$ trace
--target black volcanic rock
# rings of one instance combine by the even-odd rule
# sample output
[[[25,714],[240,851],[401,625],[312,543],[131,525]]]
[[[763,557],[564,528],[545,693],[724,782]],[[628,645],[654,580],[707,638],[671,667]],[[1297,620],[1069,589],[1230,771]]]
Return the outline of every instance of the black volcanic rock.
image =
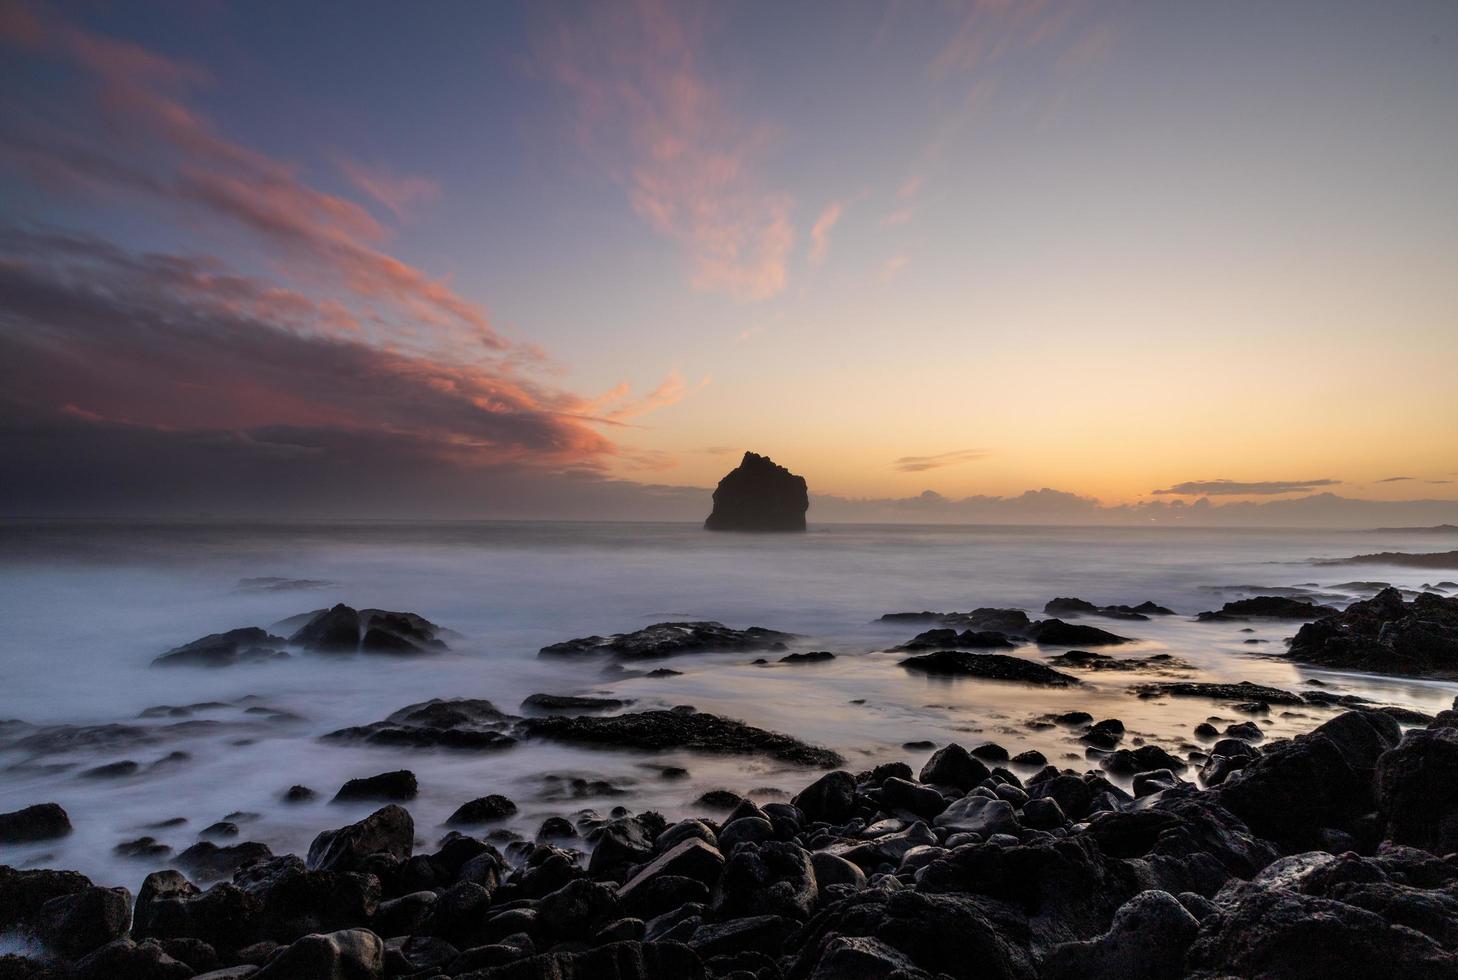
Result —
[[[1096,627],[1080,624],[1071,624],[1055,618],[1034,623],[1029,632],[1035,641],[1041,645],[1080,646],[1115,645],[1131,642],[1129,638],[1117,635]]]
[[[1201,621],[1239,621],[1254,618],[1289,619],[1294,620],[1311,620],[1336,612],[1333,607],[1319,605],[1305,600],[1281,596],[1257,596],[1251,598],[1228,602],[1218,611],[1208,611],[1199,613],[1196,618]]]
[[[344,742],[360,741],[378,745],[426,748],[435,747],[470,750],[503,749],[515,744],[515,740],[503,732],[517,717],[499,711],[490,701],[482,699],[433,699],[399,709],[382,721],[333,731],[323,736],[325,740]]]
[[[790,736],[753,727],[735,720],[701,712],[689,713],[659,710],[627,713],[608,717],[545,717],[524,719],[518,728],[522,734],[557,741],[655,750],[682,749],[719,754],[760,755],[798,764],[829,767],[841,764],[842,758],[831,750],[808,745]]]
[[[44,803],[30,806],[14,812],[0,813],[0,843],[15,844],[59,838],[71,833],[72,827],[65,810],[56,803]]]
[[[153,660],[153,666],[188,666],[221,667],[244,663],[264,661],[287,656],[283,649],[285,642],[284,638],[272,635],[260,627],[245,627],[218,634],[212,634],[167,651]]]
[[[623,659],[655,659],[684,653],[741,652],[765,650],[784,650],[786,641],[794,639],[794,635],[760,627],[734,629],[717,622],[670,622],[658,623],[630,633],[583,637],[549,645],[540,649],[539,656],[562,656],[612,654]]]
[[[898,650],[943,649],[955,648],[980,649],[1014,648],[1016,645],[1005,633],[994,631],[965,630],[960,633],[949,627],[941,627],[922,632],[906,643],[894,648]]]
[[[1445,597],[1423,592],[1407,603],[1396,588],[1388,588],[1369,599],[1352,603],[1347,609],[1303,625],[1291,641],[1288,655],[1293,659],[1326,667],[1411,676],[1458,677],[1458,597]]]
[[[1041,664],[1011,656],[996,654],[975,654],[962,651],[945,650],[907,658],[898,664],[906,669],[935,675],[980,677],[988,679],[1011,681],[1054,687],[1070,687],[1082,684],[1078,679]]]
[[[722,479],[713,494],[713,509],[704,526],[706,530],[723,531],[805,531],[805,514],[809,506],[807,486],[804,478],[793,474],[766,457],[747,451],[739,466]]]

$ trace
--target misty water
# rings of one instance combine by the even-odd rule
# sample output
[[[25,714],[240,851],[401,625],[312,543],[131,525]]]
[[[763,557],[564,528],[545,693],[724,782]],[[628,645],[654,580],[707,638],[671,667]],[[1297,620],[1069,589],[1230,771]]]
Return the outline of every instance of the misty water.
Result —
[[[723,788],[764,800],[800,790],[816,773],[767,760],[672,752],[644,754],[525,741],[503,752],[474,752],[347,746],[319,740],[326,731],[377,721],[404,705],[438,697],[486,698],[514,714],[531,693],[608,695],[633,700],[632,709],[691,705],[838,750],[854,770],[897,759],[919,766],[931,750],[906,750],[908,741],[999,742],[1013,752],[1036,748],[1061,767],[1091,768],[1072,732],[1027,728],[1034,716],[1076,709],[1124,720],[1130,734],[1178,750],[1207,716],[1244,721],[1220,703],[1196,699],[1139,700],[1127,690],[1148,676],[1118,672],[1080,673],[1082,689],[1054,690],[983,680],[937,680],[905,671],[889,649],[924,627],[875,622],[886,611],[1018,606],[1038,618],[1048,598],[1073,595],[1099,603],[1159,602],[1181,614],[1142,622],[1082,619],[1140,641],[1108,651],[1121,658],[1166,651],[1196,666],[1177,679],[1251,681],[1290,688],[1317,677],[1331,690],[1432,712],[1453,702],[1452,684],[1335,674],[1300,668],[1278,656],[1295,623],[1195,623],[1192,614],[1270,587],[1313,587],[1338,606],[1365,593],[1351,580],[1382,580],[1413,589],[1444,574],[1379,566],[1315,566],[1307,559],[1386,550],[1433,550],[1432,541],[1395,533],[1149,528],[1037,528],[820,525],[803,535],[712,534],[684,524],[520,523],[185,524],[8,523],[0,527],[0,717],[35,725],[124,724],[158,729],[158,741],[43,754],[0,749],[0,812],[53,800],[68,810],[76,831],[64,840],[0,849],[0,864],[76,868],[100,882],[132,886],[165,862],[116,857],[113,846],[148,833],[181,852],[206,825],[239,811],[240,840],[261,840],[278,852],[304,853],[316,832],[357,819],[374,807],[326,802],[345,779],[406,767],[419,776],[420,797],[409,805],[422,841],[438,839],[442,821],[463,801],[503,793],[521,806],[506,826],[531,836],[545,817],[623,805],[681,816],[704,811],[693,803],[705,790]],[[449,652],[421,659],[297,654],[285,661],[220,669],[150,667],[158,653],[206,634],[275,621],[337,602],[416,612],[456,632]],[[659,621],[702,619],[799,633],[792,650],[833,650],[837,659],[822,664],[753,666],[756,654],[700,654],[654,662],[683,672],[663,678],[609,676],[601,662],[538,658],[540,646],[578,636],[628,631]],[[1275,709],[1257,721],[1271,737],[1308,730],[1335,709]],[[619,797],[564,798],[554,774],[605,779],[627,792]],[[166,731],[185,717],[138,717],[151,706],[220,702],[190,716],[220,724]],[[78,776],[87,767],[129,759],[141,764],[137,775],[101,781]],[[266,576],[323,583],[282,592],[240,588],[240,580]],[[279,795],[296,782],[318,790],[318,802],[285,806]],[[1063,650],[1029,645],[1013,653],[1038,660]],[[657,766],[687,767],[688,779],[665,781]],[[188,823],[160,831],[146,826],[177,816]],[[29,728],[0,726],[1,743]],[[177,750],[189,757],[152,765]]]

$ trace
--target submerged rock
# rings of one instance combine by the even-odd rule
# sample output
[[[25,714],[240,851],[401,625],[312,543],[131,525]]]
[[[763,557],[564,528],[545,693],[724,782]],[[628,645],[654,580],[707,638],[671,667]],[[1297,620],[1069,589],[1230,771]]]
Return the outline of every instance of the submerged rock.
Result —
[[[1117,658],[1096,652],[1080,650],[1070,650],[1065,653],[1048,658],[1049,662],[1061,667],[1101,671],[1123,671],[1176,672],[1193,669],[1191,664],[1169,654],[1155,654],[1145,657]]]
[[[626,713],[607,717],[546,717],[524,719],[518,730],[527,736],[574,743],[604,745],[651,750],[682,749],[719,754],[760,755],[802,765],[830,767],[841,764],[839,753],[804,743],[790,736],[753,727],[738,721],[706,713],[683,713],[667,710]]]
[[[1052,687],[1072,687],[1083,683],[1076,678],[1035,662],[1001,654],[974,654],[963,651],[943,650],[934,653],[910,657],[898,664],[906,669],[935,675],[979,677],[987,679],[1019,682]]]
[[[326,740],[344,742],[359,741],[386,746],[435,747],[471,750],[491,750],[509,748],[516,740],[503,732],[519,718],[502,712],[488,699],[433,699],[399,709],[382,721],[333,731],[322,737]]]
[[[315,613],[289,637],[288,643],[313,652],[339,654],[360,652],[399,656],[412,656],[448,649],[441,637],[441,627],[413,613],[392,611],[369,608],[358,610],[341,603],[329,609]]]
[[[764,650],[783,650],[787,641],[794,639],[794,635],[760,627],[734,629],[712,621],[696,622],[667,622],[655,624],[630,633],[582,637],[542,647],[539,656],[560,656],[610,654],[625,660],[653,659],[689,653],[740,652]]]
[[[1058,619],[1049,619],[1032,624],[1028,633],[1039,645],[1077,646],[1117,645],[1133,641],[1129,638],[1117,635],[1099,628],[1082,624],[1070,624]]]
[[[713,508],[704,525],[707,531],[804,531],[806,527],[805,515],[809,506],[806,481],[765,456],[746,451],[739,465],[722,479],[713,493]]]
[[[152,661],[152,666],[188,666],[221,667],[288,657],[285,650],[286,640],[258,627],[245,627],[207,636],[167,651]]]
[[[538,693],[527,696],[522,703],[523,708],[544,711],[597,711],[614,710],[624,707],[629,701],[615,698],[556,695]]]
[[[1133,691],[1141,696],[1157,696],[1198,697],[1222,700],[1293,705],[1307,703],[1301,694],[1249,682],[1229,683],[1186,682],[1171,682],[1135,686]]]
[[[922,632],[908,642],[892,649],[908,651],[923,649],[985,649],[1012,648],[1017,645],[1007,634],[995,631],[979,630],[965,630],[961,632],[948,627],[941,627]]]
[[[1207,611],[1199,613],[1196,618],[1201,621],[1240,621],[1256,618],[1264,618],[1294,620],[1311,620],[1336,612],[1333,607],[1318,605],[1307,600],[1283,596],[1267,595],[1227,602],[1219,611]]]
[[[1078,615],[1082,614],[1099,615],[1111,618],[1141,621],[1147,620],[1153,615],[1167,616],[1175,615],[1174,611],[1150,601],[1146,601],[1135,606],[1117,604],[1100,606],[1078,598],[1060,597],[1051,600],[1045,604],[1044,612],[1056,615],[1069,614]]]
[[[57,803],[44,803],[30,806],[16,811],[0,814],[0,843],[13,844],[33,842],[61,838],[72,832],[72,826],[65,810]]]
[[[334,797],[332,802],[358,801],[362,800],[403,801],[414,799],[419,791],[416,776],[410,770],[398,770],[367,777],[350,779],[343,784]]]

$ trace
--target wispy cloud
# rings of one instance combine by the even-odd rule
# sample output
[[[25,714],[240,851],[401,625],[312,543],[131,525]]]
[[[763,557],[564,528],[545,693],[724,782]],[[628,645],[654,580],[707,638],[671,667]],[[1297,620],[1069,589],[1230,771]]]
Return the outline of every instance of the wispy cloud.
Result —
[[[831,232],[843,214],[842,202],[836,201],[827,206],[815,221],[810,232],[811,244],[808,258],[811,266],[819,266],[825,261],[829,249]]]
[[[1154,495],[1196,495],[1229,496],[1241,495],[1262,496],[1304,492],[1319,488],[1338,485],[1343,481],[1325,478],[1308,480],[1246,482],[1227,480],[1190,481],[1151,491]]]
[[[935,455],[923,456],[904,456],[893,461],[892,468],[904,472],[919,472],[983,459],[989,455],[988,451],[979,449],[965,449]]]
[[[1414,477],[1406,476],[1395,476],[1374,481],[1377,483],[1389,483],[1411,481],[1415,479]]]
[[[25,174],[38,186],[69,194],[88,193],[127,203],[142,201],[193,221],[244,232],[266,250],[280,271],[296,278],[342,286],[363,309],[358,319],[390,334],[391,343],[450,346],[452,355],[468,359],[486,355],[531,359],[539,352],[500,336],[479,305],[461,296],[447,283],[380,250],[390,233],[360,204],[311,187],[300,178],[297,168],[229,140],[186,100],[191,90],[212,80],[203,67],[170,59],[131,43],[91,33],[55,17],[31,17],[20,30],[7,20],[0,39],[76,71],[91,84],[82,100],[66,107],[64,118],[37,113],[24,101],[0,103],[9,113],[0,160]],[[400,187],[376,189],[399,200]]]
[[[412,216],[419,205],[437,199],[441,191],[438,181],[418,176],[397,176],[387,167],[380,165],[369,165],[338,156],[336,163],[340,170],[353,186],[391,211],[397,218],[406,219]]]
[[[742,121],[700,65],[703,24],[676,5],[659,0],[635,0],[627,3],[594,5],[554,24],[541,47],[541,59],[553,79],[573,95],[575,133],[584,150],[625,188],[633,210],[658,233],[683,245],[690,258],[693,287],[753,301],[773,296],[785,289],[794,234],[791,196],[764,186],[756,167],[774,134],[769,124]]]
[[[888,283],[898,276],[901,271],[911,262],[910,256],[902,254],[890,257],[882,263],[879,273],[879,278],[882,283]]]

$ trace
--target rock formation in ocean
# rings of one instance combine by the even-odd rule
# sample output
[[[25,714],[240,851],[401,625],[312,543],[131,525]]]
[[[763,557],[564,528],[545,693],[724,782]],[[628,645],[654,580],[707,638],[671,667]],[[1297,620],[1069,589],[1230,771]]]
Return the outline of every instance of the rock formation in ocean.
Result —
[[[805,531],[805,515],[809,505],[806,481],[768,458],[752,452],[746,452],[740,464],[720,481],[713,495],[713,510],[705,522],[705,529],[719,531]]]

